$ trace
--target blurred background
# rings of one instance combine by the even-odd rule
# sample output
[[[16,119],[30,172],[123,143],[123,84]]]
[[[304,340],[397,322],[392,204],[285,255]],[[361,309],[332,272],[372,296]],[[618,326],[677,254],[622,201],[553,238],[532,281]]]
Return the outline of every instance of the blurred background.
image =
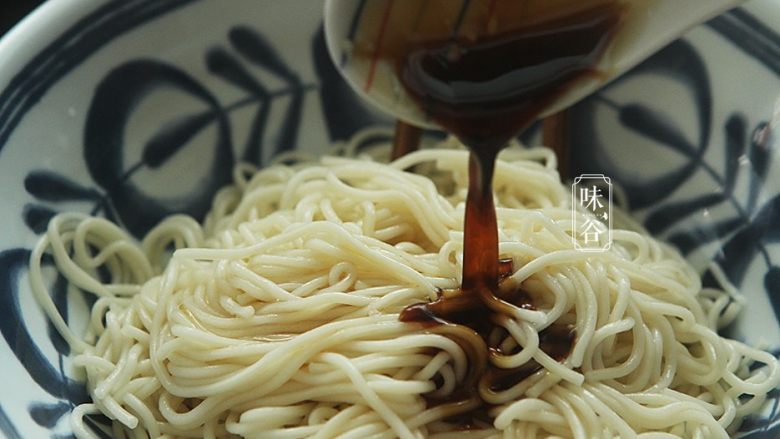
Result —
[[[3,35],[21,19],[39,5],[45,1],[43,0],[4,0],[0,6],[0,35]]]

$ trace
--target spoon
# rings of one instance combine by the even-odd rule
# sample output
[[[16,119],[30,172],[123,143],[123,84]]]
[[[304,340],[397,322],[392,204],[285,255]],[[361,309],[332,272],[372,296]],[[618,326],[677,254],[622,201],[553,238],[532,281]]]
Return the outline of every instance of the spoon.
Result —
[[[410,7],[422,7],[435,24],[449,17],[457,17],[452,38],[456,35],[463,19],[467,15],[471,0],[456,1],[414,0],[326,0],[324,18],[326,42],[330,55],[349,84],[363,97],[398,119],[420,127],[437,128],[420,106],[415,105],[397,77],[397,70],[388,60],[377,57],[371,62],[354,54],[356,36],[362,26],[379,26],[374,50],[379,54],[382,44],[383,31],[395,32],[407,25],[408,29],[417,28],[400,20],[420,19],[408,13]],[[577,102],[649,57],[692,27],[744,2],[740,0],[683,1],[679,0],[611,0],[625,6],[622,23],[594,67],[597,74],[584,77],[552,100],[540,111],[539,118],[551,115]],[[582,0],[518,0],[529,4],[556,1],[558,9],[587,3]],[[366,3],[372,3],[373,11],[383,11],[382,15],[366,13]],[[609,3],[610,0],[594,0],[590,3]],[[436,10],[424,9],[434,3]]]

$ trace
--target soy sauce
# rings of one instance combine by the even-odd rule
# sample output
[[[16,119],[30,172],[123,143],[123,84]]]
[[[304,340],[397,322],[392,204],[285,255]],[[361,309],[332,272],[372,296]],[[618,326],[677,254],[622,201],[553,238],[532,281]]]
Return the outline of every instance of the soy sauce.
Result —
[[[463,0],[454,8],[455,0],[366,0],[361,25],[355,37],[353,54],[367,61],[369,74],[364,89],[370,91],[377,68],[394,68],[401,86],[410,100],[434,122],[459,138],[469,149],[469,181],[464,228],[464,262],[460,291],[443,294],[436,302],[412,305],[401,313],[400,320],[429,326],[458,324],[468,326],[485,339],[496,327],[491,321],[492,316],[508,315],[513,306],[534,310],[533,302],[520,286],[500,289],[501,276],[507,274],[507,263],[499,260],[496,215],[493,200],[492,181],[497,154],[513,138],[526,128],[560,96],[580,81],[601,75],[596,68],[620,27],[627,8],[620,0]],[[473,378],[470,383],[488,379],[488,388],[498,391],[511,387],[540,368],[536,363],[531,363],[517,370],[499,370],[489,365],[478,369],[483,376]],[[555,324],[540,334],[542,349],[560,361],[567,356],[575,337],[573,327]],[[465,389],[450,399],[467,398],[475,389]]]
[[[391,154],[391,160],[395,160],[418,149],[422,135],[422,129],[418,127],[399,120],[396,123]]]

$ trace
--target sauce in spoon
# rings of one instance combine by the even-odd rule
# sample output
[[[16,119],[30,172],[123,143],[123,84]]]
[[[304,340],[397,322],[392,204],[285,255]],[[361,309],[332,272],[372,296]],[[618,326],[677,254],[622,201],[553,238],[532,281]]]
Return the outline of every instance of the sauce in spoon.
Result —
[[[499,288],[502,264],[499,259],[496,216],[493,201],[492,182],[496,156],[509,141],[527,127],[561,95],[584,79],[600,75],[595,67],[619,30],[626,8],[622,1],[612,0],[464,0],[459,9],[452,9],[452,0],[441,1],[367,0],[363,31],[356,34],[354,51],[355,57],[365,56],[372,72],[384,65],[395,69],[404,91],[429,119],[456,136],[469,148],[469,183],[464,226],[464,261],[460,291],[443,295],[435,302],[409,306],[401,313],[400,320],[421,323],[431,328],[456,324],[470,328],[478,334],[487,350],[489,334],[497,329],[490,316],[510,315],[512,307],[534,308],[521,288]],[[491,390],[507,389],[532,373],[539,367],[531,365],[524,371],[501,371],[489,365],[471,364],[471,375],[462,392],[452,396],[450,401],[474,399],[479,380]],[[573,328],[554,324],[542,333],[542,349],[559,361],[566,357],[574,340]],[[363,89],[367,91],[373,86],[371,72]]]

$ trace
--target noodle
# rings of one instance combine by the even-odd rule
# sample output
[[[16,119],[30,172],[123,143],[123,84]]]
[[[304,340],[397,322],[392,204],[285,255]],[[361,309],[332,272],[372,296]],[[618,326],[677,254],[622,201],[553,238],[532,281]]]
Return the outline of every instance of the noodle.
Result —
[[[370,160],[329,157],[310,165],[277,165],[259,171],[246,164],[237,166],[233,185],[219,191],[203,226],[181,214],[167,218],[138,243],[115,224],[72,212],[54,217],[31,255],[31,284],[34,295],[75,354],[74,363],[85,370],[92,402],[75,408],[71,421],[78,438],[95,437],[84,423],[84,415],[101,413],[113,420],[113,434],[119,438],[173,437],[324,438],[520,438],[665,437],[726,438],[748,415],[761,409],[768,393],[780,384],[778,362],[772,355],[717,335],[716,328],[736,315],[737,293],[727,284],[728,294],[701,287],[698,274],[674,251],[640,231],[614,230],[614,246],[604,254],[574,251],[570,200],[556,173],[554,156],[547,149],[505,150],[496,166],[495,186],[500,248],[518,268],[507,281],[524,288],[536,303],[536,310],[514,307],[493,319],[499,328],[488,338],[502,349],[488,355],[487,342],[467,327],[450,325],[428,328],[399,321],[399,312],[407,306],[436,299],[439,292],[458,288],[462,262],[462,222],[466,189],[466,151],[435,148],[413,153],[387,165]],[[44,253],[52,254],[59,270],[72,285],[97,296],[85,337],[74,334],[56,309],[45,287],[41,264]],[[542,368],[504,388],[493,388],[480,379],[477,394],[460,403],[429,404],[425,398],[446,398],[477,378],[488,362],[505,370],[536,362]],[[543,350],[540,333],[555,323],[574,324],[577,336],[569,355],[560,362]],[[484,406],[490,419],[466,428],[452,419]]]

